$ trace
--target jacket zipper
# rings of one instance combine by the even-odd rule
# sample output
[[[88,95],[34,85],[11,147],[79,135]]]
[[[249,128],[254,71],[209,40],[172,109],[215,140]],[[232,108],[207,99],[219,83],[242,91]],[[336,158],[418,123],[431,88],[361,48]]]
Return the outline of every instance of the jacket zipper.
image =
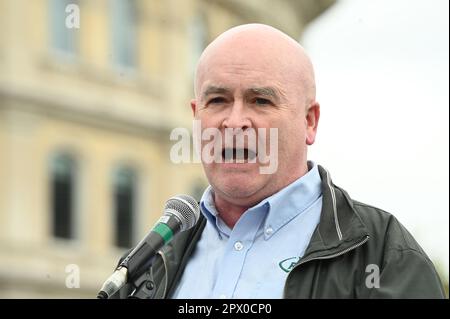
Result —
[[[325,168],[326,174],[327,186],[329,187],[332,199],[333,210],[335,223],[337,233],[340,241],[341,241],[343,237],[342,234],[340,227],[338,218],[337,214],[336,201],[336,197],[334,188],[331,185],[330,175],[328,171]]]
[[[290,272],[286,280],[286,282],[287,282],[290,275],[293,271],[295,269],[301,265],[314,260],[321,260],[334,258],[342,255],[348,252],[361,246],[362,245],[366,242],[367,242],[370,236],[366,235],[361,241],[346,249],[342,251],[329,255],[317,257],[315,257],[302,261],[295,266],[294,267]],[[287,295],[286,294],[286,285],[284,289],[283,296]]]

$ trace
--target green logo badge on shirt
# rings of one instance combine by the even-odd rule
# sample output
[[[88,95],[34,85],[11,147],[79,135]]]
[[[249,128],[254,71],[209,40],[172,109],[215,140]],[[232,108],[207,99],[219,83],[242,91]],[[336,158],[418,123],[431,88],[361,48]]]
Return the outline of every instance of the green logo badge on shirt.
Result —
[[[284,271],[288,273],[293,269],[300,259],[299,257],[292,257],[281,261],[279,264],[280,268]]]

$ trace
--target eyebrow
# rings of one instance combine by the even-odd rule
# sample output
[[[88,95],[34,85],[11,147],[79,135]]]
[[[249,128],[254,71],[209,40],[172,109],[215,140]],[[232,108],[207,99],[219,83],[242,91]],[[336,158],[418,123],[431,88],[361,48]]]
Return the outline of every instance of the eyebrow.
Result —
[[[254,87],[256,88],[251,88],[247,90],[246,89],[246,94],[249,94],[263,96],[271,97],[276,100],[278,101],[279,100],[279,96],[276,89],[271,87]]]
[[[207,97],[208,96],[212,94],[223,94],[231,92],[229,91],[231,90],[225,87],[211,86],[209,86],[202,95],[202,100],[206,99]]]
[[[250,95],[248,94],[254,95],[265,96],[270,97],[278,101],[279,101],[279,94],[277,94],[277,90],[275,88],[269,87],[253,87],[255,88],[250,88],[245,91],[245,95]],[[215,94],[226,94],[230,92],[231,91],[230,89],[226,87],[214,86],[209,86],[202,95],[202,100],[206,99],[208,95]]]

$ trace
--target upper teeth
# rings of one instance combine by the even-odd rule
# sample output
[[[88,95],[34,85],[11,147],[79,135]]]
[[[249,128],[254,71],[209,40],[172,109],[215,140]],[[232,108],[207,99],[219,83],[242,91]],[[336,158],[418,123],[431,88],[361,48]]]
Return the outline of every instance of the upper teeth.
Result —
[[[241,149],[225,148],[223,152],[223,156],[226,161],[229,161],[234,159],[240,161],[247,160],[245,159],[251,160],[255,158],[257,154],[253,151],[248,149]]]

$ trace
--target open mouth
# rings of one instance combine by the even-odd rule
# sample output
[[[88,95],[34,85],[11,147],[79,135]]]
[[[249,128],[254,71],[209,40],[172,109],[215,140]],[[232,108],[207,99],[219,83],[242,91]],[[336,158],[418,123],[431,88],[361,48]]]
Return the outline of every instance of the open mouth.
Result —
[[[256,159],[257,153],[254,151],[247,148],[224,148],[222,151],[222,158],[225,162],[229,163],[234,162],[239,162],[243,163],[246,162],[253,161]]]

